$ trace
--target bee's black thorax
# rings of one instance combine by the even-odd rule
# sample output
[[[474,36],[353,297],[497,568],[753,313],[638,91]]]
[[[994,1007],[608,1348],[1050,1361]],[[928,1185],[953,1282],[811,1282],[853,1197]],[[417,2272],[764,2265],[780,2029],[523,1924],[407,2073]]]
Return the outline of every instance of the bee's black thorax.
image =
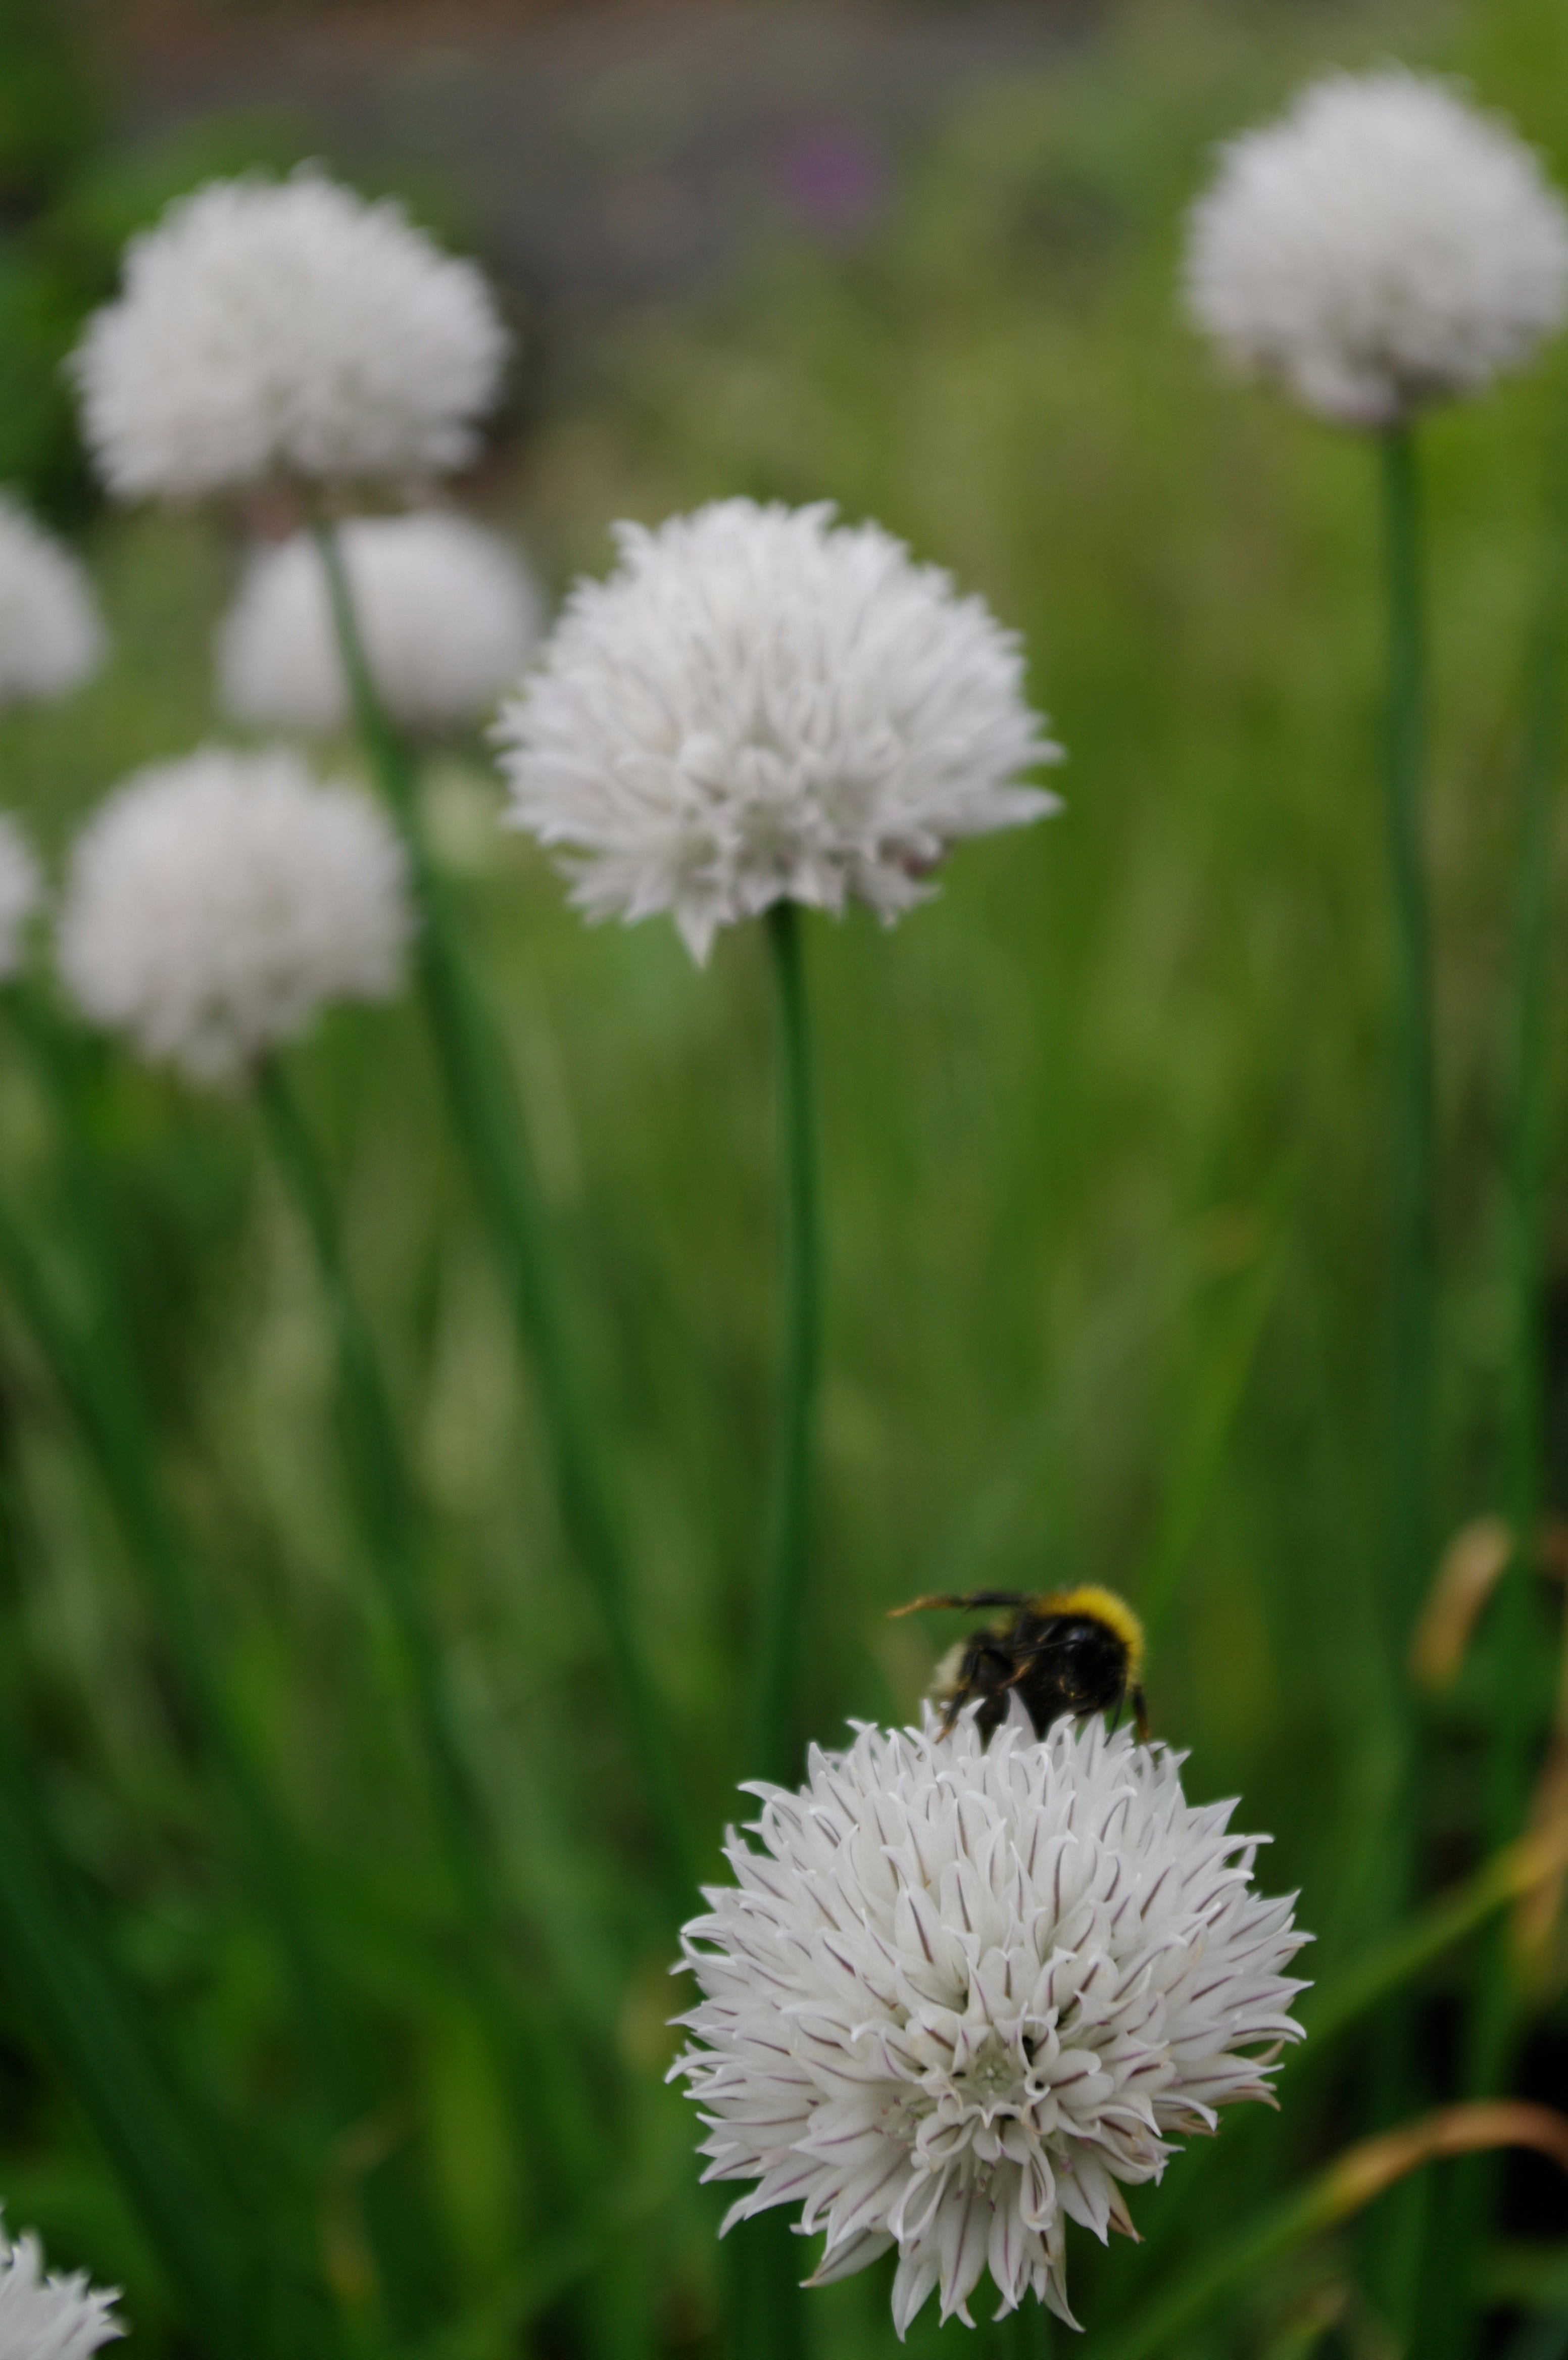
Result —
[[[1088,1615],[1039,1614],[1025,1607],[990,1630],[979,1633],[965,1645],[944,1693],[950,1721],[964,1707],[979,1699],[977,1723],[982,1733],[995,1730],[1006,1717],[1009,1697],[1015,1693],[1039,1735],[1062,1716],[1119,1710],[1129,1687],[1129,1651],[1124,1639],[1106,1623]]]

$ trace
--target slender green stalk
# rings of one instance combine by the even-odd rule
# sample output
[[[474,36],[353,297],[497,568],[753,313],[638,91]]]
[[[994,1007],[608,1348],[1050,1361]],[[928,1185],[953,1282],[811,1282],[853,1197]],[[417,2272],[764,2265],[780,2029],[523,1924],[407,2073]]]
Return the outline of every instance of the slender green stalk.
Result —
[[[777,1008],[779,1171],[784,1250],[784,1304],[772,1516],[760,1616],[759,1666],[748,1767],[755,1776],[787,1784],[798,1777],[800,1626],[809,1528],[815,1417],[820,1356],[821,1256],[810,1043],[799,907],[785,900],[770,908],[765,920]],[[737,2360],[800,2360],[806,2343],[798,2240],[779,2212],[770,2211],[731,2232],[731,2271]]]
[[[761,1616],[760,1661],[752,1760],[755,1775],[787,1783],[796,1777],[799,1738],[797,1688],[801,1622],[812,1488],[815,1415],[819,1374],[822,1273],[811,1056],[799,907],[783,900],[770,908],[765,921],[776,991],[779,1086],[779,1147],[784,1251],[784,1321],[778,1400],[773,1520]]]
[[[786,1784],[797,1775],[799,1629],[809,1524],[815,1407],[819,1368],[821,1258],[809,1032],[799,908],[788,900],[773,905],[765,917],[777,1011],[780,1204],[784,1242],[784,1309],[772,1513],[759,1621],[759,1665],[747,1765],[755,1775]],[[806,2340],[797,2241],[785,2219],[773,2211],[737,2225],[729,2239],[730,2311],[736,2360],[801,2360]]]
[[[534,1372],[550,1441],[563,1526],[598,1598],[659,1845],[665,1889],[677,1914],[686,1914],[695,1880],[670,1741],[635,1632],[626,1562],[563,1315],[521,1105],[495,1039],[455,948],[454,932],[424,836],[412,752],[386,713],[367,663],[339,541],[330,522],[314,527],[360,737],[409,847],[420,913],[420,979],[455,1124],[497,1252],[508,1277],[515,1324]]]
[[[256,1098],[275,1161],[308,1234],[335,1334],[351,1459],[368,1544],[368,1555],[397,1642],[404,1677],[418,1717],[432,1790],[465,1896],[488,1896],[490,1886],[486,1813],[471,1777],[440,1673],[440,1653],[423,1593],[422,1519],[376,1352],[348,1275],[335,1206],[317,1150],[279,1063],[269,1059],[256,1075]]]
[[[1411,427],[1400,423],[1381,437],[1387,605],[1388,704],[1387,764],[1387,808],[1397,956],[1393,1393],[1390,1612],[1397,1661],[1401,1654],[1430,1569],[1431,1415],[1436,1220],[1435,1094],[1431,938],[1422,822],[1426,678],[1422,537],[1417,453]]]
[[[335,1332],[349,1443],[370,1560],[396,1638],[404,1677],[418,1720],[433,1797],[446,1842],[448,1863],[471,1935],[467,1962],[492,2040],[523,2121],[539,2123],[562,2169],[533,2173],[544,2219],[557,2212],[567,2187],[587,2191],[601,2164],[587,2093],[572,2088],[560,2041],[495,1975],[495,1961],[515,1947],[508,1904],[491,1844],[488,1814],[470,1774],[440,1671],[440,1650],[425,1601],[423,1522],[375,1347],[350,1279],[336,1209],[314,1141],[277,1060],[257,1074],[257,1099],[276,1162],[309,1235]]]
[[[1435,1094],[1431,936],[1423,826],[1426,691],[1422,525],[1417,445],[1410,424],[1399,422],[1380,436],[1387,616],[1386,807],[1395,953],[1391,1392],[1387,1580],[1383,1598],[1387,1674],[1398,1725],[1383,1885],[1395,1914],[1412,1894],[1417,1856],[1420,1728],[1410,1709],[1404,1666],[1409,1637],[1430,1572],[1432,1526],[1431,1491],[1436,1215]],[[1373,2119],[1387,2122],[1416,2103],[1420,2081],[1409,2022],[1398,2013],[1383,2027],[1373,2097]],[[1380,2300],[1399,2321],[1413,2297],[1398,2258],[1411,2246],[1416,2208],[1426,2200],[1419,2188],[1397,2200],[1394,2232],[1383,2235],[1373,2265]]]

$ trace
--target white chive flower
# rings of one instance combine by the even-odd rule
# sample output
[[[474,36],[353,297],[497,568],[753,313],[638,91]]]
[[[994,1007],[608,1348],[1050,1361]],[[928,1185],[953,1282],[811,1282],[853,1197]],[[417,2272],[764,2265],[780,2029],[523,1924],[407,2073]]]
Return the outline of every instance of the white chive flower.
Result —
[[[649,529],[619,525],[620,567],[606,580],[577,585],[533,674],[503,714],[496,733],[512,792],[509,822],[565,850],[576,902],[593,918],[670,913],[696,959],[705,961],[716,932],[786,898],[839,912],[853,895],[891,922],[930,890],[923,880],[955,839],[1024,824],[1058,808],[1057,798],[1017,782],[1022,772],[1060,757],[1025,703],[1023,650],[978,597],[959,597],[948,574],[916,562],[879,525],[836,526],[829,504],[791,509],[735,497]]]
[[[0,983],[16,976],[23,963],[27,925],[42,900],[42,875],[37,857],[18,823],[8,814],[0,812]]]
[[[322,1006],[341,999],[373,1000],[391,996],[400,983],[411,923],[404,853],[388,821],[364,793],[345,784],[318,785],[297,758],[280,751],[242,753],[211,747],[182,760],[141,770],[108,799],[77,838],[69,870],[58,945],[61,974],[85,1015],[104,1027],[125,1031],[148,1061],[170,1063],[197,1083],[236,1083],[265,1053],[301,1032]]]
[[[0,491],[0,707],[19,702],[50,700],[76,687],[95,671],[104,650],[104,634],[85,571],[63,545],[39,527],[14,498]]]
[[[515,681],[541,633],[542,597],[518,555],[502,539],[457,516],[432,512],[353,519],[340,529],[341,548],[368,664],[383,700],[397,719],[412,730],[433,733],[475,724]],[[219,683],[226,712],[242,723],[305,735],[329,735],[344,729],[351,716],[321,554],[310,537],[302,535],[253,558],[219,636]]]
[[[35,2234],[25,2231],[13,2244],[0,2226],[0,2360],[84,2360],[105,2343],[126,2332],[112,2310],[118,2291],[93,2289],[83,2273],[44,2275],[44,2258]]]
[[[1392,67],[1360,75],[1333,74],[1304,89],[1280,121],[1239,137],[1222,149],[1217,178],[1192,213],[1185,281],[1193,317],[1243,371],[1277,377],[1310,409],[1346,425],[1378,428],[1400,421],[1425,403],[1474,392],[1524,359],[1563,322],[1568,292],[1568,214],[1532,152],[1502,118],[1478,110],[1441,80]]]
[[[130,243],[120,297],[92,318],[73,360],[88,441],[105,482],[120,497],[190,500],[282,476],[315,482],[413,477],[461,464],[475,448],[474,422],[493,402],[508,341],[481,272],[442,253],[391,201],[371,203],[308,167],[280,182],[258,177],[212,182],[172,204],[154,229]]]
[[[901,2338],[930,2293],[959,2318],[988,2267],[1005,2315],[1031,2290],[1066,2322],[1065,2221],[1133,2234],[1122,2189],[1160,2177],[1176,2136],[1212,2126],[1222,2104],[1269,2096],[1268,2070],[1280,2044],[1299,2036],[1288,2008],[1303,1985],[1282,1973],[1299,1944],[1290,1898],[1263,1899],[1251,1885],[1256,1840],[1227,1831],[1232,1805],[1188,1806],[1176,1754],[1091,1722],[1058,1721],[1038,1740],[1018,1704],[987,1746],[968,1712],[944,1739],[928,1707],[922,1732],[863,1728],[844,1754],[814,1752],[800,1792],[761,1786],[760,1851],[729,1834],[733,1885],[706,1890],[710,1911],[685,1929],[685,1959],[704,1998],[682,2021],[700,2042],[676,2063],[709,2128],[707,2180],[757,2180],[723,2225],[778,2204],[799,2202],[802,2233],[826,2232],[814,2285],[831,2283],[897,2248],[893,2317]]]

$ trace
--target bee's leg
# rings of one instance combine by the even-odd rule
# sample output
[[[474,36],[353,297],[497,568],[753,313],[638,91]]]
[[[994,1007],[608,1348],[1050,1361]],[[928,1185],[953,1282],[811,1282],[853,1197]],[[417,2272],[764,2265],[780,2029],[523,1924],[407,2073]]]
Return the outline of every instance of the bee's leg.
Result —
[[[1012,1686],[1017,1675],[1012,1672],[1012,1658],[1008,1651],[982,1634],[979,1635],[965,1655],[961,1673],[948,1699],[939,1737],[948,1735],[965,1709]],[[981,1677],[982,1670],[989,1666],[993,1676],[988,1682]],[[999,1669],[1009,1674],[1009,1677],[998,1680],[993,1675]]]
[[[1130,1688],[1129,1698],[1133,1711],[1135,1725],[1139,1740],[1146,1744],[1149,1737],[1149,1726],[1145,1692],[1140,1682]]]

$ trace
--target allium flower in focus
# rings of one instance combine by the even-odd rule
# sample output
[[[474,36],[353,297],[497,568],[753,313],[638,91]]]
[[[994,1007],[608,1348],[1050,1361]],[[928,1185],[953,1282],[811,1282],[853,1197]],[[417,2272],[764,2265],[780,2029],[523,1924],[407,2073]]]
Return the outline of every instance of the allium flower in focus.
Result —
[[[726,1849],[736,1884],[706,1891],[711,1912],[685,1928],[685,1954],[704,1999],[683,2021],[698,2041],[676,2064],[709,2126],[707,2179],[758,2181],[724,2223],[799,2200],[801,2231],[827,2233],[814,2286],[846,2276],[897,2246],[893,2312],[900,2337],[931,2292],[969,2324],[968,2301],[988,2267],[1006,2314],[1030,2290],[1067,2322],[1065,2220],[1133,2234],[1123,2188],[1159,2178],[1178,2135],[1212,2126],[1220,2105],[1269,2096],[1268,2069],[1281,2043],[1299,2036],[1288,2007],[1303,1985],[1282,1973],[1299,1944],[1289,1898],[1264,1900],[1250,1885],[1256,1840],[1227,1832],[1230,1803],[1191,1808],[1181,1795],[1179,1757],[1091,1722],[1058,1722],[1039,1741],[1019,1708],[986,1746],[969,1714],[943,1739],[928,1707],[923,1732],[862,1729],[845,1754],[813,1754],[803,1790],[761,1786],[760,1852],[731,1832]]]
[[[321,1006],[340,999],[378,1000],[392,995],[400,982],[411,925],[403,849],[379,810],[354,787],[317,784],[295,757],[277,751],[245,755],[216,748],[136,774],[110,798],[83,830],[72,852],[60,932],[60,968],[85,1015],[104,1026],[126,1031],[148,1060],[171,1063],[198,1083],[230,1084],[272,1047],[302,1032]]]
[[[105,481],[118,496],[189,500],[282,476],[315,482],[419,476],[463,463],[474,447],[474,421],[493,402],[507,341],[482,275],[473,265],[443,255],[391,201],[371,203],[308,168],[280,182],[257,178],[212,182],[174,203],[153,230],[131,241],[120,298],[93,316],[73,359],[88,440]]]
[[[854,895],[891,922],[931,890],[922,881],[955,839],[1027,823],[1058,807],[1056,797],[1017,783],[1021,772],[1060,757],[1024,701],[1022,648],[977,597],[958,597],[947,574],[915,563],[905,547],[875,524],[837,526],[828,504],[793,510],[737,498],[710,505],[651,530],[627,523],[616,528],[621,563],[608,581],[578,584],[532,677],[503,714],[497,731],[512,792],[510,822],[567,851],[576,902],[594,918],[670,912],[695,958],[706,960],[715,932],[786,898],[838,911]]]
[[[1530,151],[1502,118],[1478,111],[1441,81],[1392,67],[1359,76],[1332,75],[1306,88],[1279,122],[1245,135],[1223,148],[1217,180],[1192,212],[1186,289],[1193,317],[1242,369],[1280,378],[1308,408],[1341,423],[1376,428],[1398,422],[1427,402],[1473,392],[1523,359],[1563,322],[1568,293],[1568,213]]]
[[[104,650],[104,633],[87,576],[76,560],[59,541],[40,529],[13,498],[0,492],[0,705],[56,698],[78,685],[96,669]]]
[[[44,2276],[44,2259],[36,2235],[27,2231],[12,2244],[0,2227],[0,2360],[84,2360],[104,2344],[126,2332],[112,2311],[118,2291],[92,2289],[84,2274]]]
[[[541,631],[543,601],[519,558],[504,541],[459,517],[433,512],[352,520],[340,529],[340,541],[370,669],[388,709],[410,729],[434,732],[470,725],[486,714],[520,672]],[[225,706],[237,721],[306,735],[329,735],[346,727],[350,707],[320,554],[308,536],[298,537],[253,559],[219,638],[219,676]]]
[[[20,826],[9,814],[0,813],[0,982],[10,979],[22,965],[27,923],[38,907],[42,895],[42,879],[38,860]]]

